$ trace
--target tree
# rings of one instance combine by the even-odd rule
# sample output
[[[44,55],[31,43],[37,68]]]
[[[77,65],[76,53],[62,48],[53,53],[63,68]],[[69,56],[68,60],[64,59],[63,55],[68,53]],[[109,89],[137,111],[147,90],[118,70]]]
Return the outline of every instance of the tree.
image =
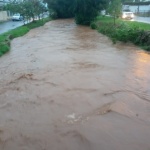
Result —
[[[49,10],[50,10],[56,13],[58,18],[67,18],[74,17],[74,4],[75,0],[44,0],[47,4],[48,2],[48,6]]]
[[[32,18],[34,22],[35,18],[36,17],[38,16],[40,20],[40,15],[43,14],[44,11],[46,11],[46,7],[42,1],[40,0],[25,0],[19,1],[15,0],[11,0],[9,4],[6,5],[7,10],[11,11],[13,13],[20,13],[23,17],[23,18],[27,20]]]
[[[77,24],[89,25],[95,18],[100,12],[104,7],[108,0],[76,0],[75,7],[75,20]]]
[[[122,11],[122,5],[121,0],[111,0],[109,4],[108,9],[107,11],[113,16],[114,20],[114,24],[115,26],[116,18],[119,17]]]
[[[98,14],[100,11],[109,0],[43,0],[48,3],[48,5],[49,9],[56,13],[58,18],[64,18],[75,17],[75,20],[77,24],[89,25],[94,19]]]

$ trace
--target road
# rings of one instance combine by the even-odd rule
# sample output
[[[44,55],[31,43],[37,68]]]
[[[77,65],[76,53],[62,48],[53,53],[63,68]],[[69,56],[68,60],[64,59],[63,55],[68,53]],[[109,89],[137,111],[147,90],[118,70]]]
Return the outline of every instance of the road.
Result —
[[[24,23],[23,21],[15,21],[9,20],[11,21],[5,21],[7,22],[0,23],[0,34],[1,34],[8,31],[12,29],[14,29],[18,27],[23,25]],[[48,17],[48,14],[46,14],[42,17],[44,18]],[[27,23],[29,22],[25,21],[25,23]],[[29,20],[32,21],[32,20],[33,19]],[[37,21],[37,18],[36,19]]]
[[[0,24],[0,34],[8,31],[15,28],[20,26],[23,25],[23,21],[9,21],[1,23]]]
[[[11,43],[11,48],[10,52],[0,58],[0,150],[150,150],[150,57],[150,53],[144,51],[130,43],[123,44],[118,42],[115,46],[109,38],[85,26],[77,26],[73,20],[65,20],[57,20],[48,22],[43,26],[32,30],[22,37],[14,39]]]
[[[150,17],[141,17],[135,16],[135,18],[131,21],[136,21],[140,22],[149,23],[150,25]]]

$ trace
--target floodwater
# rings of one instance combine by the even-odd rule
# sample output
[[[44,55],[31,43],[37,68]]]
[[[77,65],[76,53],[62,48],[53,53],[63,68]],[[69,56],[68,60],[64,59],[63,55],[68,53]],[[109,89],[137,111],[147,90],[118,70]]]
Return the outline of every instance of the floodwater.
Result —
[[[12,47],[10,52],[0,58],[0,150],[118,150],[150,150],[150,54],[131,44],[125,44],[119,43],[115,45],[105,36],[88,27],[78,26],[71,20],[56,20],[48,23],[44,26],[33,30],[24,36],[13,40],[11,44]]]

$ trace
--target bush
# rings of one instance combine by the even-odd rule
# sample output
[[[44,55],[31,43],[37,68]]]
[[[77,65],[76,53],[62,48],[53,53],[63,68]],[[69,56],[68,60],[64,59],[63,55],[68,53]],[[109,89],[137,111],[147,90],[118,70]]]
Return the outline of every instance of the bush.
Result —
[[[97,26],[95,22],[92,22],[90,25],[91,28],[93,29],[97,29]]]
[[[124,42],[131,42],[142,47],[144,49],[150,51],[150,31],[147,31],[139,29],[139,27],[135,26],[130,26],[126,23],[122,22],[117,24],[118,25],[114,25],[111,23],[107,23],[108,22],[104,23],[99,23],[98,27],[97,27],[99,32],[108,36],[112,39],[113,43],[116,43],[117,40]],[[92,26],[94,26],[93,24]]]
[[[75,12],[75,21],[77,24],[86,25],[90,25],[91,22],[92,24],[92,20],[93,22],[95,18],[98,14],[98,11],[96,9],[92,8],[90,7],[92,6],[88,6],[84,11],[84,8],[79,8],[81,9],[77,8],[77,10]],[[79,7],[82,7],[80,6],[84,7],[85,6],[80,5]]]
[[[3,43],[1,43],[0,46],[0,56],[1,56],[10,50],[10,48],[7,44]]]

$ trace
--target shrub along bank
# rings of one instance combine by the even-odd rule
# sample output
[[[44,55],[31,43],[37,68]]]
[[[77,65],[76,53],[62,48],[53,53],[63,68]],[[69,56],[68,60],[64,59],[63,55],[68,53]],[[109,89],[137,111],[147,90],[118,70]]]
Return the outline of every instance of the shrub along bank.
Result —
[[[24,35],[32,29],[38,27],[42,26],[47,22],[51,20],[50,18],[44,18],[44,19],[36,21],[30,23],[14,29],[9,31],[2,34],[0,34],[0,56],[1,56],[10,50],[10,44],[11,40],[17,37],[23,36]]]
[[[116,23],[114,26],[113,19],[113,18],[105,16],[99,16],[101,17],[97,17],[97,19],[92,23],[91,24],[91,28],[96,29],[101,33],[106,35],[110,37],[112,39],[113,43],[116,43],[117,39],[118,41],[127,42],[131,42],[135,44],[148,51],[150,51],[150,24],[135,22],[128,21],[124,21],[120,19],[117,19]]]

